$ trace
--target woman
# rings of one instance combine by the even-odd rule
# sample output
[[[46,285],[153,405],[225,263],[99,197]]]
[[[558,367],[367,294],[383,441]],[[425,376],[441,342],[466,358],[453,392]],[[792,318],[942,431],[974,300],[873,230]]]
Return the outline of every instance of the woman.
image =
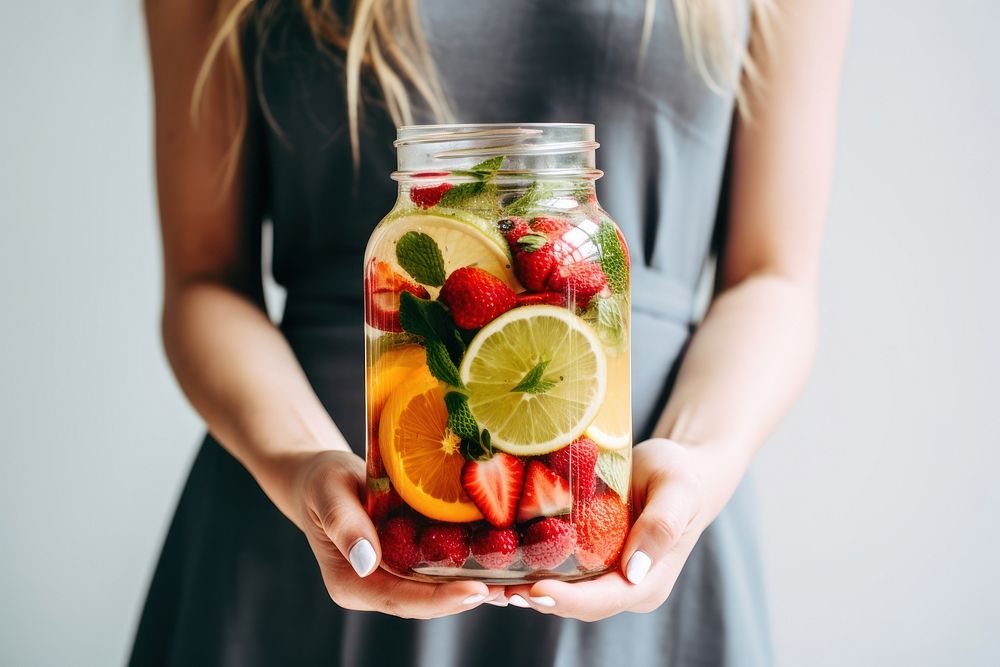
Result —
[[[211,431],[198,455],[170,530],[138,630],[132,664],[412,664],[417,665],[766,664],[771,661],[760,581],[741,479],[756,449],[791,403],[807,375],[815,345],[817,264],[832,161],[837,85],[847,23],[848,3],[805,0],[626,2],[512,0],[504,3],[390,2],[146,0],[155,87],[157,157],[165,268],[163,339],[177,379]],[[634,253],[633,383],[635,433],[633,494],[639,516],[625,544],[621,570],[578,584],[546,581],[506,588],[474,582],[427,584],[398,579],[378,568],[379,540],[359,501],[364,481],[360,262],[369,231],[393,202],[394,124],[447,117],[451,108],[460,122],[582,121],[595,123],[602,142],[600,200],[620,223]],[[274,274],[289,292],[280,328],[266,315],[261,283],[261,220],[274,221]],[[713,246],[719,258],[716,296],[693,336],[697,281]],[[530,607],[541,614],[496,607]]]

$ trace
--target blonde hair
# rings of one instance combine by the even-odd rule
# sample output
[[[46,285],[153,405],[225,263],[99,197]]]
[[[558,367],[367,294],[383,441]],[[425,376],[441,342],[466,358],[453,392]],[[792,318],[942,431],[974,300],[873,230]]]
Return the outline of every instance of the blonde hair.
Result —
[[[416,8],[417,0],[354,0],[348,24],[343,22],[329,0],[299,0],[299,10],[320,47],[344,63],[348,124],[353,163],[358,167],[360,155],[361,74],[367,66],[377,79],[389,114],[396,125],[414,124],[415,92],[438,122],[455,122],[423,34]],[[711,89],[721,94],[734,92],[742,114],[749,114],[747,90],[759,78],[750,55],[740,5],[747,6],[746,0],[672,0],[686,55]],[[232,179],[247,125],[245,70],[241,53],[241,32],[256,0],[217,0],[217,29],[199,71],[192,96],[192,116],[198,119],[210,78],[219,63],[225,68],[223,84],[227,100],[226,114],[234,133],[227,158],[226,181]],[[637,60],[641,68],[653,34],[656,0],[646,0]],[[770,0],[749,0],[752,36],[766,38]],[[266,0],[260,12],[263,21],[274,11],[277,0]],[[264,114],[275,127],[264,97],[260,96]]]

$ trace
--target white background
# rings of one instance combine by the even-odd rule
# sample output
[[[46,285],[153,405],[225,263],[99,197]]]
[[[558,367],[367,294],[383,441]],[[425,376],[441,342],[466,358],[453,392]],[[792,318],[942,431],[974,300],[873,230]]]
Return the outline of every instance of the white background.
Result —
[[[998,189],[1000,94],[996,39],[999,5],[969,0],[941,3],[882,0],[856,3],[843,91],[841,137],[823,278],[823,335],[815,374],[801,401],[759,458],[756,473],[776,648],[781,665],[1000,665],[997,488],[1000,444],[995,420],[1000,368],[996,271],[1000,265],[1000,221],[993,198]],[[107,665],[123,661],[161,540],[199,437],[200,424],[179,394],[164,363],[158,339],[159,258],[151,172],[149,89],[138,2],[4,2],[0,33],[0,464],[0,664]]]

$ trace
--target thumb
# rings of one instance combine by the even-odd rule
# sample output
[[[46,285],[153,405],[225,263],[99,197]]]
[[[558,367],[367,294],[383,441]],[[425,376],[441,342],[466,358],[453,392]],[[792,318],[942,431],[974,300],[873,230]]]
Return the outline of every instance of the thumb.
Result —
[[[690,476],[676,469],[661,471],[650,477],[642,510],[631,530],[622,551],[622,566],[625,577],[633,584],[639,584],[650,570],[663,560],[678,544],[699,511],[701,494],[696,481]]]
[[[354,460],[326,466],[316,472],[307,487],[310,511],[314,523],[350,564],[358,576],[365,577],[375,571],[381,556],[376,530],[361,502],[363,487],[363,464],[353,454],[343,454]]]

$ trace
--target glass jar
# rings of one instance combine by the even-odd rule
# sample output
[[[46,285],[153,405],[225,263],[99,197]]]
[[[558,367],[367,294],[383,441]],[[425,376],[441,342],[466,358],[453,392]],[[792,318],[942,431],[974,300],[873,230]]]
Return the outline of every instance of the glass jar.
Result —
[[[593,182],[603,174],[594,167],[594,126],[583,124],[422,125],[399,128],[397,141],[399,196],[393,209],[372,232],[365,258],[366,371],[368,510],[379,532],[383,567],[397,575],[420,580],[474,579],[507,584],[550,578],[569,580],[593,576],[615,567],[630,524],[629,498],[631,465],[629,252],[619,229],[597,202]]]

